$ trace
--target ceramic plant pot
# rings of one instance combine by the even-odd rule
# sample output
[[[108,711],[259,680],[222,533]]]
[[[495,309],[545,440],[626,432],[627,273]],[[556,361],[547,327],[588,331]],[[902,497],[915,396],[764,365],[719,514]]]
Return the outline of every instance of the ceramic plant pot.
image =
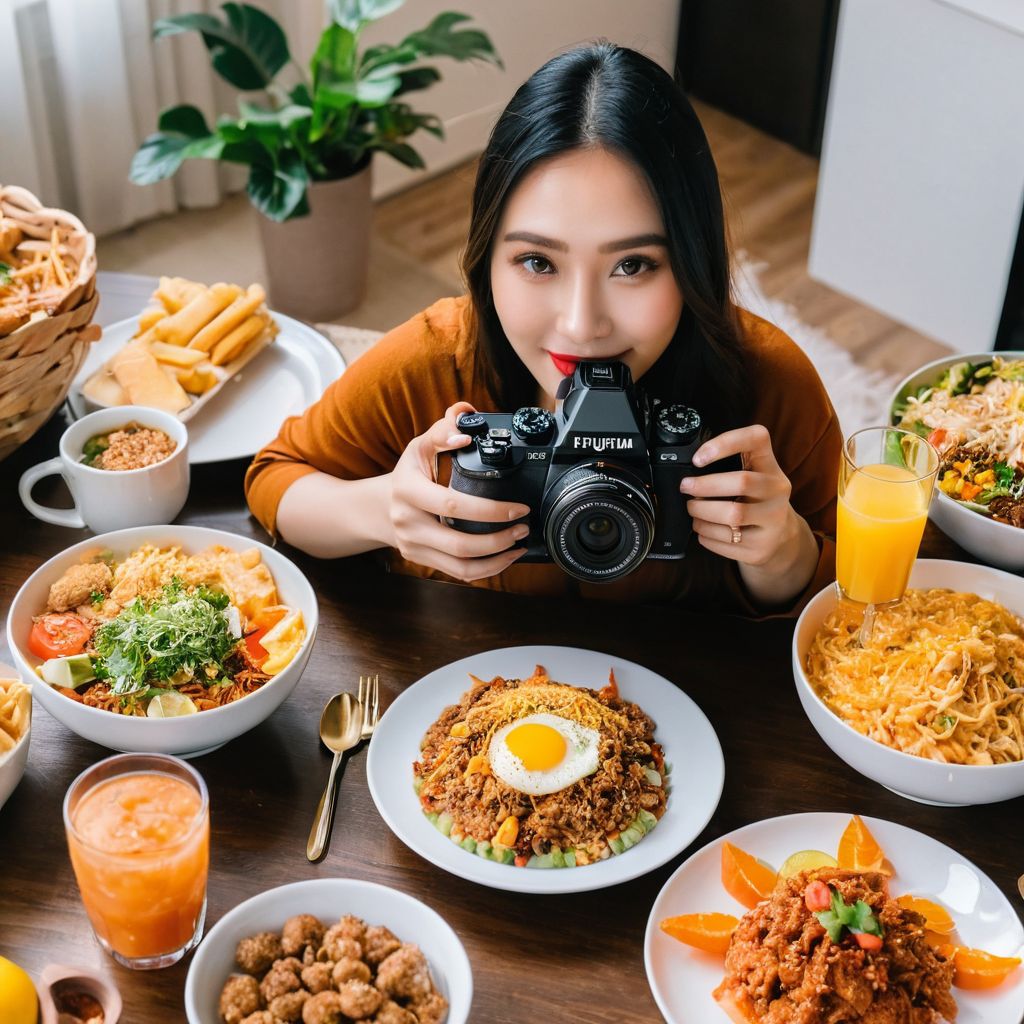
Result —
[[[310,214],[277,224],[257,212],[268,275],[270,303],[274,310],[308,321],[332,321],[360,304],[365,294],[368,269],[371,216],[371,163],[361,171],[348,178],[311,184],[308,190]]]

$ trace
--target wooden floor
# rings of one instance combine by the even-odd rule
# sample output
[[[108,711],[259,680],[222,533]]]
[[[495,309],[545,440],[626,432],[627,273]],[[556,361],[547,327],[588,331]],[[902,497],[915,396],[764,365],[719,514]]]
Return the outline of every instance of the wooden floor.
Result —
[[[807,268],[818,161],[715,109],[698,103],[697,110],[704,125],[722,181],[732,247],[760,268],[758,278],[764,295],[790,303],[805,323],[823,329],[836,343],[847,349],[861,366],[903,376],[923,364],[948,353],[947,347],[808,277]],[[467,234],[474,169],[472,162],[378,204],[374,227],[379,236],[441,277],[459,282],[458,259]]]

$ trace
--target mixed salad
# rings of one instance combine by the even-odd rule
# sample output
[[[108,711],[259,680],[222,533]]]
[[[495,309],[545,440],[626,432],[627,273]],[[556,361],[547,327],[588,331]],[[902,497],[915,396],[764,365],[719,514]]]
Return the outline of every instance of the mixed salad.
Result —
[[[1020,528],[1024,528],[1024,359],[995,358],[979,363],[964,361],[950,366],[935,383],[922,386],[900,397],[893,410],[895,424],[926,437],[942,457],[937,485],[943,493],[975,511]]]

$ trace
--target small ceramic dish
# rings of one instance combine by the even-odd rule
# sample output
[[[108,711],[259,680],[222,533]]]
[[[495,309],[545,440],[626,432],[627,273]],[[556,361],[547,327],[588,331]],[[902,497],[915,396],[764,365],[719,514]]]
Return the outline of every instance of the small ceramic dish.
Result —
[[[121,1016],[123,1005],[121,995],[111,982],[100,972],[87,967],[52,964],[44,968],[36,985],[40,1001],[40,1024],[71,1024],[76,1021],[90,1019],[97,1003],[103,1014],[103,1024],[117,1024]]]

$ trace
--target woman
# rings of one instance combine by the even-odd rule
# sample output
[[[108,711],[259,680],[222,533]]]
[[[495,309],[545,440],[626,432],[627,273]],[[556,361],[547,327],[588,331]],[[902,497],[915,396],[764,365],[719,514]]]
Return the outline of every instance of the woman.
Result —
[[[377,548],[393,548],[396,568],[495,588],[537,593],[680,601],[688,605],[753,614],[790,610],[834,576],[835,487],[841,441],[838,423],[819,378],[799,349],[776,328],[733,307],[729,293],[729,264],[717,173],[702,128],[685,97],[661,68],[635,51],[601,43],[552,58],[522,86],[499,118],[480,162],[463,265],[469,296],[441,301],[389,334],[350,368],[305,415],[290,419],[252,464],[245,480],[250,507],[267,529],[314,556],[339,557]],[[526,506],[449,491],[433,478],[436,455],[471,443],[455,426],[458,414],[469,409],[509,412],[527,404],[553,408],[558,383],[582,360],[622,360],[650,396],[694,406],[714,432],[693,459],[705,467],[739,455],[745,468],[683,479],[680,497],[693,519],[694,534],[682,561],[648,561],[630,575],[608,584],[577,583],[552,564],[517,565]],[[512,525],[489,534],[468,534],[446,527],[438,516]]]

